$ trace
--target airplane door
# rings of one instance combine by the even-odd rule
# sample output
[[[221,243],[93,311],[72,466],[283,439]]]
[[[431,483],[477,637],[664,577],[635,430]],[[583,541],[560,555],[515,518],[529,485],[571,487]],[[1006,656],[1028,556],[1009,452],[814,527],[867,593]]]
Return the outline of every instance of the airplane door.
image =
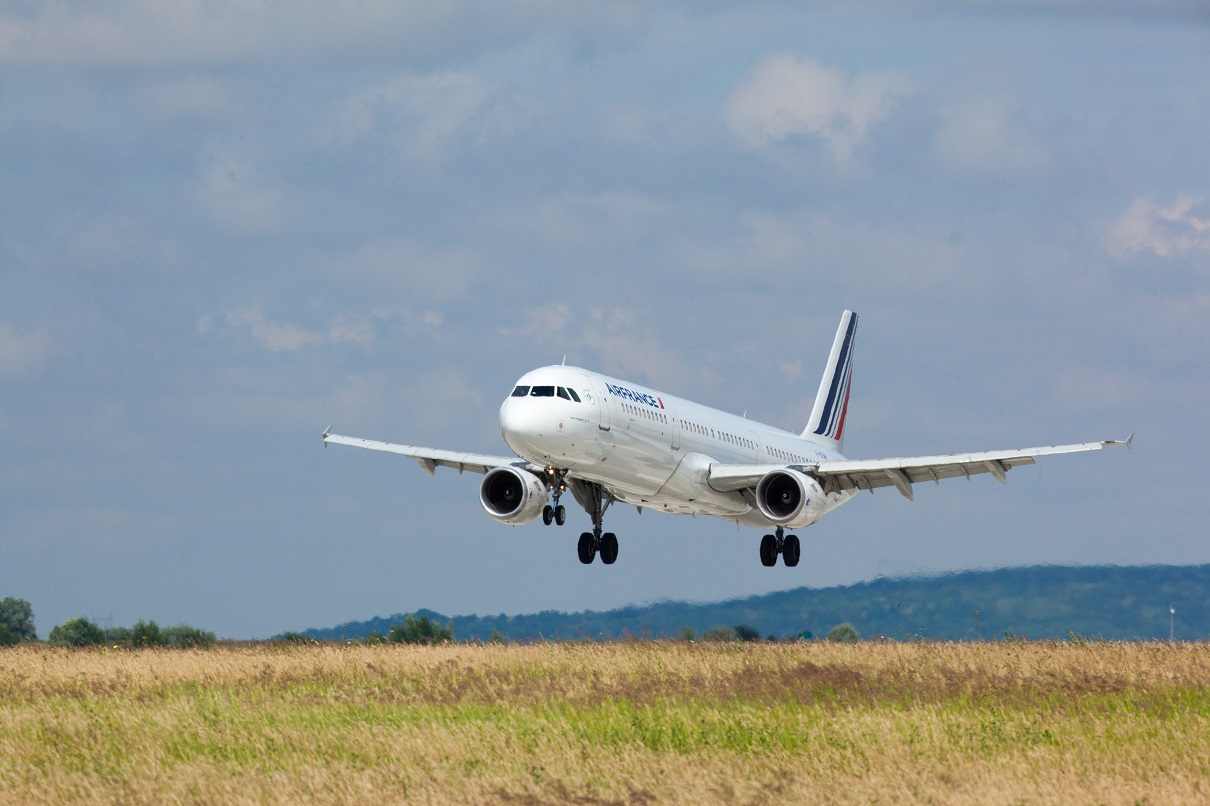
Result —
[[[596,377],[588,376],[589,381],[592,387],[592,391],[597,400],[597,405],[599,416],[599,430],[604,431],[610,431],[611,427],[610,405],[609,398],[603,384]]]

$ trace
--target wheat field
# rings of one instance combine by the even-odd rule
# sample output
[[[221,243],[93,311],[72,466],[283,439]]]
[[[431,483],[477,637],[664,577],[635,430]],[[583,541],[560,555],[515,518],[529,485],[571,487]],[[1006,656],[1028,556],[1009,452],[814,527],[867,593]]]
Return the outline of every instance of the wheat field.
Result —
[[[603,644],[380,646],[234,646],[200,650],[66,650],[34,645],[0,650],[0,804],[19,803],[776,803],[1210,803],[1210,644],[1013,643],[707,644],[635,641]]]

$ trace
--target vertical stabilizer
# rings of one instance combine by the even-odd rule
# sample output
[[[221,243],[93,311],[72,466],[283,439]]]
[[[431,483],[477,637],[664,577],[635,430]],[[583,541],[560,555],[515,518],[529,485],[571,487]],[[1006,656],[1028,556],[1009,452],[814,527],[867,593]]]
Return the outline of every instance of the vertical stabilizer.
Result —
[[[820,442],[829,442],[837,451],[841,448],[850,393],[853,351],[858,315],[846,309],[842,316],[817,395],[809,422],[802,436]]]

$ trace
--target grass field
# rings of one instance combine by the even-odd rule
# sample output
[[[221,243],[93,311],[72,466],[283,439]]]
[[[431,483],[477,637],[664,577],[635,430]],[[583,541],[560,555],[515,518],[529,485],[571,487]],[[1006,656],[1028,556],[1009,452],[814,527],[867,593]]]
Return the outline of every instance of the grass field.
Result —
[[[839,803],[1210,803],[1210,644],[1009,643],[709,644],[630,642],[612,644],[228,647],[205,650],[66,650],[30,645],[0,650],[0,803],[268,803],[490,802],[509,803],[798,802]]]

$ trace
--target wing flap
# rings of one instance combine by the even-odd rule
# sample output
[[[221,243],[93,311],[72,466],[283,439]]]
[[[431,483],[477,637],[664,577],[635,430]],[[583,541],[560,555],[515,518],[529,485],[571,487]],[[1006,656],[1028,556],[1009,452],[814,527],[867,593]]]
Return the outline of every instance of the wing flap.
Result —
[[[325,446],[329,444],[341,445],[401,455],[416,459],[424,471],[433,476],[437,467],[446,467],[454,469],[460,473],[467,471],[483,474],[497,467],[508,466],[522,467],[539,473],[542,469],[533,467],[532,463],[514,456],[510,457],[478,454],[377,441],[339,435],[325,432],[323,438]]]

